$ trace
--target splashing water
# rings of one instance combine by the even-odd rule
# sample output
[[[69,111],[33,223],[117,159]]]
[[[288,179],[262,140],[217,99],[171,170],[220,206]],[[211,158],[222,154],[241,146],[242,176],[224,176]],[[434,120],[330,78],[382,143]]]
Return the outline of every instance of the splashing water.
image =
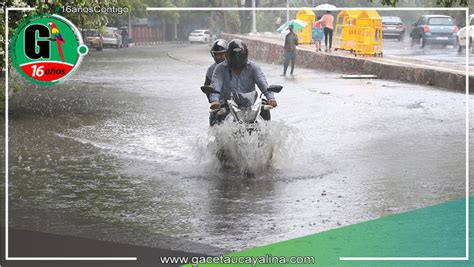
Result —
[[[230,123],[212,127],[209,130],[205,145],[206,149],[197,153],[200,162],[205,158],[210,159],[211,167],[218,170],[231,170],[239,172],[242,175],[258,175],[271,169],[277,169],[279,165],[286,163],[291,160],[296,137],[295,130],[286,125],[282,122],[276,121],[271,121],[267,122],[261,122],[254,126],[250,126],[245,124]]]

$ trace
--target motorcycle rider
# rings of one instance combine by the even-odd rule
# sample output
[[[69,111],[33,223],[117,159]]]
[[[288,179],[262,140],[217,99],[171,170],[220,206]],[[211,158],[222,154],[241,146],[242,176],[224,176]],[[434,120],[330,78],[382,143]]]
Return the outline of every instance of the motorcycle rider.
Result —
[[[209,101],[213,110],[219,109],[221,105],[225,105],[226,100],[230,99],[231,92],[248,93],[256,90],[254,85],[256,84],[267,99],[268,104],[276,108],[277,104],[273,92],[267,91],[268,85],[266,78],[259,65],[248,59],[248,52],[247,45],[239,39],[234,39],[228,43],[225,55],[226,59],[223,63],[217,65],[214,70],[211,85],[217,93],[212,93],[209,98]],[[262,118],[266,120],[270,120],[270,112],[267,110],[263,110],[261,114]],[[210,118],[211,126],[217,122],[217,116],[211,113]]]

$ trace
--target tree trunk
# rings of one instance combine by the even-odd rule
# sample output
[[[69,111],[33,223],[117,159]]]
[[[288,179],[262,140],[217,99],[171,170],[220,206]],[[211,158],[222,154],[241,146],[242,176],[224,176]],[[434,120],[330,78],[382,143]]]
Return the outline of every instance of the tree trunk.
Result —
[[[241,28],[240,26],[240,31],[242,34],[247,33],[249,33],[251,30],[251,12],[249,11],[240,10],[239,13],[240,22]],[[248,7],[252,7],[252,1],[250,0],[245,0],[245,4],[243,6],[241,5],[241,1],[239,1],[239,7]]]
[[[166,41],[166,19],[163,19],[163,26],[162,24],[163,28],[162,35],[162,40],[163,42]]]
[[[227,33],[231,32],[229,31],[228,18],[227,11],[221,11],[223,15],[224,25],[224,31]],[[221,7],[225,7],[225,0],[221,0]]]

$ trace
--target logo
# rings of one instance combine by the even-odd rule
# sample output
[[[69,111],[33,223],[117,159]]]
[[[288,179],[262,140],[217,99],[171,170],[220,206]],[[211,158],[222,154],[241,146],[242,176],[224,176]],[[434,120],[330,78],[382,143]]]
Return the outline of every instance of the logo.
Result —
[[[13,64],[19,73],[29,81],[41,85],[49,85],[57,83],[64,80],[74,72],[79,66],[83,57],[88,51],[87,46],[83,44],[82,36],[77,28],[70,21],[63,17],[55,14],[43,14],[38,16],[32,16],[25,19],[18,27],[13,34],[10,45],[10,53]]]

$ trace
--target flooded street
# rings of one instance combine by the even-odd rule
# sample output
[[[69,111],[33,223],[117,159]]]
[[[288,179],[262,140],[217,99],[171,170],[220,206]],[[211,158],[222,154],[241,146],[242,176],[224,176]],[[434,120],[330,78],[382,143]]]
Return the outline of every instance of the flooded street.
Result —
[[[430,87],[380,80],[343,80],[340,74],[297,68],[294,76],[281,77],[282,65],[260,64],[270,84],[280,84],[285,88],[276,96],[279,106],[272,111],[272,121],[269,127],[270,140],[278,146],[273,162],[266,170],[253,175],[245,175],[237,169],[222,169],[209,146],[212,137],[208,125],[209,103],[198,87],[203,84],[205,71],[212,62],[207,45],[170,45],[166,45],[91,52],[72,79],[59,85],[26,90],[10,99],[9,157],[10,165],[10,223],[17,228],[134,244],[165,247],[208,253],[249,248],[323,231],[462,197],[465,191],[465,95]]]

